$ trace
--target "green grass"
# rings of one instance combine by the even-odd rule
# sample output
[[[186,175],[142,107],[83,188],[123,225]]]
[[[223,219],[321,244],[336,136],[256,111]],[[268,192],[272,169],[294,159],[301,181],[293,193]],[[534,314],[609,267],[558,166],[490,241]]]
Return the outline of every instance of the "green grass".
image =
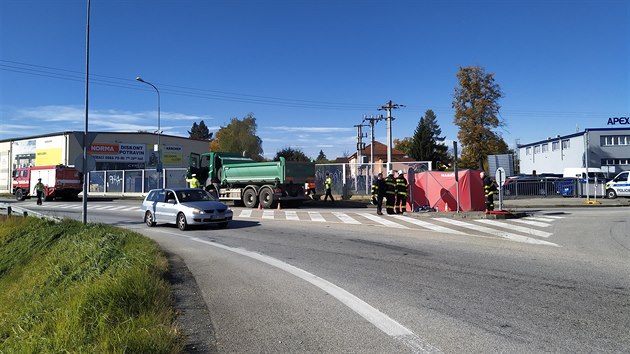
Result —
[[[68,220],[59,223],[33,218],[18,218],[0,219],[0,353],[176,353],[182,350],[182,339],[176,326],[169,284],[165,278],[168,270],[167,260],[153,242],[137,233],[99,224],[84,225],[79,222]]]

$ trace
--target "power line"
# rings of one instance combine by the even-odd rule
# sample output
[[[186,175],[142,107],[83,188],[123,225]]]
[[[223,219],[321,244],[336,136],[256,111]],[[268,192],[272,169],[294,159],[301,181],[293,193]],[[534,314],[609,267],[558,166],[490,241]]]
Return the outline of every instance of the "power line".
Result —
[[[231,92],[194,88],[170,84],[158,83],[162,87],[170,87],[170,89],[163,89],[165,93],[181,96],[235,102],[301,108],[345,110],[363,110],[374,105],[366,104],[346,103],[285,98],[237,93]],[[7,64],[0,64],[0,70],[30,75],[70,81],[83,82],[84,73],[77,71],[5,60],[0,60],[0,63],[9,63]],[[99,85],[122,88],[139,90],[136,86],[134,80],[110,76],[93,74],[90,81]]]

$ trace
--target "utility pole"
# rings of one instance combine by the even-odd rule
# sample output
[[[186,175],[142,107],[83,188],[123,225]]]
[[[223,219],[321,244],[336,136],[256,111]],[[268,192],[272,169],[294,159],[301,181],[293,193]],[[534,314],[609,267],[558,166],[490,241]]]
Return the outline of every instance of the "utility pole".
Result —
[[[361,166],[363,163],[363,159],[362,152],[365,147],[365,143],[362,142],[362,138],[367,137],[362,133],[362,129],[365,125],[361,124],[353,126],[357,128],[357,159],[356,172],[357,180],[361,174]],[[366,183],[368,177],[368,173],[366,173]],[[366,189],[367,187],[367,183],[366,184]]]
[[[393,109],[397,109],[401,107],[406,107],[400,104],[394,104],[390,99],[386,105],[380,107],[378,110],[383,110],[387,111],[387,133],[388,137],[387,152],[387,170],[391,170],[392,168],[392,120],[394,120],[391,113]]]
[[[385,119],[382,114],[376,117],[372,116],[371,114],[369,118],[365,115],[364,116],[363,122],[368,121],[370,126],[371,131],[370,132],[371,140],[370,138],[371,143],[370,156],[371,175],[374,175],[374,141],[375,143],[374,134],[374,127],[375,123],[381,120]]]

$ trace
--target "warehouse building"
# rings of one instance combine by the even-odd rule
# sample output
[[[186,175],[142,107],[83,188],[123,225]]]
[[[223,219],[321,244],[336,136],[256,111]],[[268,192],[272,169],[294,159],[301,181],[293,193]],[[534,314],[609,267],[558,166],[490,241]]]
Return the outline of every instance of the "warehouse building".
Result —
[[[538,174],[545,173],[562,174],[565,168],[600,168],[611,177],[620,172],[630,170],[630,128],[592,128],[570,135],[550,137],[546,139],[527,144],[517,144],[520,172],[524,174]]]
[[[188,165],[188,158],[191,152],[202,153],[209,151],[209,142],[168,135],[159,135],[161,149],[157,149],[158,136],[156,134],[140,132],[92,132],[87,134],[89,159],[88,164],[89,169],[95,171],[130,170],[157,171],[159,160],[163,169],[185,169]],[[0,193],[11,193],[11,178],[13,171],[16,167],[63,165],[74,166],[82,164],[83,158],[83,132],[71,131],[21,138],[0,140]],[[161,158],[157,155],[161,152]]]

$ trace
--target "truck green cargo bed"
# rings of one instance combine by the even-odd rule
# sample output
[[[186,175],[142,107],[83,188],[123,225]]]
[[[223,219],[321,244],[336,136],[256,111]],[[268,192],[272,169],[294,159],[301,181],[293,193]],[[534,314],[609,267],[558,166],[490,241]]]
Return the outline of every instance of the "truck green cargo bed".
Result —
[[[293,183],[294,184],[303,184],[307,182],[313,182],[314,178],[314,164],[310,162],[303,162],[287,161],[281,156],[280,161],[264,162],[232,163],[224,164],[221,179],[224,184],[233,185],[256,184],[273,184],[277,181],[281,184]]]

